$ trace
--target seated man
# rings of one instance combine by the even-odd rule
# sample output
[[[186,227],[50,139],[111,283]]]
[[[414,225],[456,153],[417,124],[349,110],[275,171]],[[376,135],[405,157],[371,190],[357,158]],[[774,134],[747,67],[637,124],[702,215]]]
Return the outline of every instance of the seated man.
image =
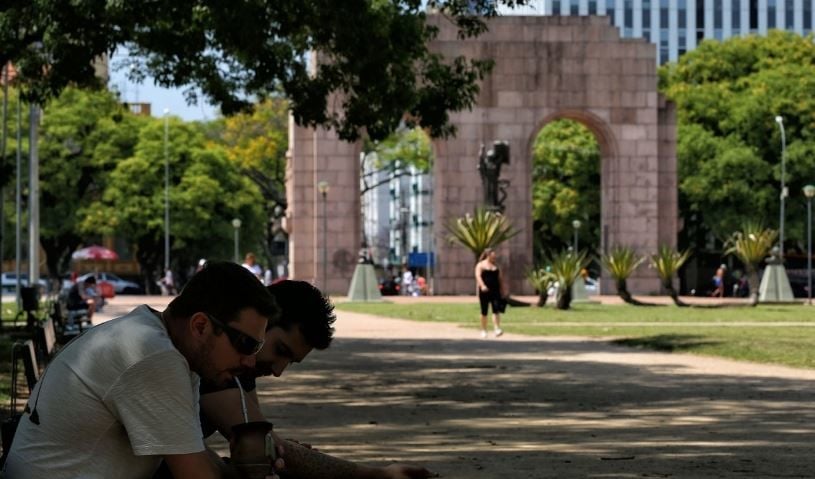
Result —
[[[95,288],[96,284],[96,280],[94,276],[89,276],[83,281],[74,283],[69,290],[66,302],[66,308],[71,314],[69,318],[69,324],[73,324],[73,319],[77,313],[83,313],[87,314],[88,321],[90,322],[96,309],[96,299],[88,294],[89,289]]]
[[[215,384],[231,384],[235,376],[255,366],[255,355],[262,348],[267,321],[278,314],[274,299],[253,275],[236,263],[212,262],[190,280],[184,290],[161,313],[143,304],[127,315],[93,328],[67,345],[51,363],[34,389],[19,424],[5,467],[5,477],[12,479],[64,479],[150,478],[163,458],[176,479],[207,479],[234,476],[235,471],[205,450],[198,412],[199,377]]]
[[[246,413],[249,421],[266,421],[260,410],[255,384],[256,377],[272,375],[278,378],[291,363],[300,363],[315,348],[321,350],[326,349],[332,340],[333,329],[332,324],[336,319],[331,302],[316,288],[309,283],[301,281],[284,280],[267,287],[275,298],[281,313],[277,320],[270,321],[266,334],[264,348],[258,353],[255,369],[239,377],[242,388],[246,391]],[[410,479],[432,477],[431,473],[424,468],[394,464],[384,467],[368,467],[323,454],[289,441],[282,441],[284,445],[285,470],[286,476],[300,479],[321,478],[357,478]],[[219,430],[227,439],[231,439],[231,426],[244,422],[240,392],[234,384],[225,389],[205,382],[201,388],[202,429],[207,436]]]

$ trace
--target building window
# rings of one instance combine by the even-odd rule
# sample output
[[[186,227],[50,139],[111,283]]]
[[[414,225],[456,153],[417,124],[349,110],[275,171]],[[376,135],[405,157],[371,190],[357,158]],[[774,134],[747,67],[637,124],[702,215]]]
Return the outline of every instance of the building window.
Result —
[[[651,21],[651,0],[643,0],[642,5],[642,25],[645,32],[646,28],[650,33]],[[647,39],[650,36],[644,34]]]
[[[595,0],[590,0],[588,5],[589,9],[588,11],[589,15],[596,15],[597,13],[597,1]]]
[[[554,15],[559,15],[561,11],[561,0],[552,0],[552,11]]]
[[[732,0],[731,13],[732,11],[731,23],[734,36],[739,35],[742,27],[741,25],[740,4],[740,0]]]
[[[787,0],[785,5],[786,7],[786,30],[794,30],[794,5],[793,0]],[[805,0],[804,3],[810,3]]]
[[[776,0],[768,0],[767,5],[768,3],[767,16],[767,21],[768,29],[776,28],[776,7],[777,5]]]
[[[579,15],[579,0],[570,0],[569,9],[570,16],[571,15],[575,16]]]
[[[812,11],[813,7],[812,2],[805,1],[803,11],[804,18],[803,19],[804,33],[807,34],[811,31],[813,27],[812,22]]]
[[[723,18],[722,11],[723,6],[721,1],[717,1],[719,2],[714,2],[714,29],[718,29],[721,30],[723,22]],[[716,37],[720,39],[720,34]]]
[[[685,29],[687,26],[687,0],[679,0],[677,4],[678,26],[679,29]]]
[[[669,4],[668,0],[660,0],[660,27],[665,27],[666,29],[669,25]]]
[[[624,27],[628,30],[633,29],[633,4],[632,0],[624,0]]]
[[[749,29],[753,32],[757,31],[758,27],[758,0],[750,0],[749,7]]]
[[[704,32],[705,19],[704,2],[703,0],[697,0],[696,5],[696,24],[698,31]],[[697,36],[697,38],[700,39],[704,37]]]

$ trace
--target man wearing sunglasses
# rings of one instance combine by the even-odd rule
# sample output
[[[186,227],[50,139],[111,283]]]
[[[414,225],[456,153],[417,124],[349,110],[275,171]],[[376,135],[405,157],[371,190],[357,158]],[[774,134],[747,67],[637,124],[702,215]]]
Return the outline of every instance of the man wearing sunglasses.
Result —
[[[280,315],[268,325],[265,336],[265,344],[257,355],[255,368],[239,377],[247,405],[246,411],[249,421],[266,421],[261,412],[255,386],[255,378],[263,376],[281,376],[288,366],[303,361],[313,349],[324,350],[330,345],[334,330],[332,325],[336,319],[330,300],[311,284],[303,281],[284,280],[268,287],[280,309]],[[326,455],[290,441],[281,441],[284,446],[285,470],[287,477],[302,479],[320,478],[325,479],[341,478],[374,479],[419,479],[433,476],[425,468],[395,464],[384,467],[370,467]],[[226,389],[204,381],[201,388],[201,412],[203,433],[208,436],[218,430],[229,440],[233,425],[244,422],[241,395],[234,381]]]
[[[125,316],[92,328],[65,347],[49,366],[33,391],[16,433],[5,468],[6,477],[13,479],[108,478],[150,478],[163,458],[175,479],[233,477],[234,472],[204,448],[198,410],[199,378],[218,385],[230,384],[236,376],[254,368],[258,351],[263,347],[267,323],[279,313],[273,298],[251,273],[235,263],[211,262],[192,278],[162,313],[142,305]]]

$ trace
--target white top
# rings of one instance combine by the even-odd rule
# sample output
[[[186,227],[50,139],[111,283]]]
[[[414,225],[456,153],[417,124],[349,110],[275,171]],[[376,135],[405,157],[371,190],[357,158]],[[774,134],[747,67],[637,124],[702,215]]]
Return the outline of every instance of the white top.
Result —
[[[250,265],[247,263],[243,263],[242,266],[254,274],[258,279],[262,279],[263,273],[262,268],[256,263],[252,265]]]
[[[25,413],[20,421],[5,469],[7,479],[107,478],[151,478],[163,455],[196,453],[204,450],[198,412],[199,377],[189,369],[187,361],[173,345],[163,324],[155,312],[143,305],[125,316],[93,328],[66,346],[47,369],[32,393],[28,406],[33,409],[36,398],[40,425],[35,425]]]

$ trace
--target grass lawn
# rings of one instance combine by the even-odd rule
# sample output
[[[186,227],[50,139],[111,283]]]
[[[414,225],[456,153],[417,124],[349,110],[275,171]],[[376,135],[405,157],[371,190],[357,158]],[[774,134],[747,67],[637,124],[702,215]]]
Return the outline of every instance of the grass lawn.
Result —
[[[554,336],[559,335],[605,337],[619,344],[665,351],[675,351],[815,369],[815,308],[797,305],[705,309],[701,308],[655,307],[638,307],[623,305],[574,304],[571,311],[561,311],[550,308],[510,308],[502,318],[502,327],[507,332],[538,336]],[[423,321],[449,322],[476,329],[479,325],[477,304],[438,304],[340,303],[336,307],[341,310]]]

